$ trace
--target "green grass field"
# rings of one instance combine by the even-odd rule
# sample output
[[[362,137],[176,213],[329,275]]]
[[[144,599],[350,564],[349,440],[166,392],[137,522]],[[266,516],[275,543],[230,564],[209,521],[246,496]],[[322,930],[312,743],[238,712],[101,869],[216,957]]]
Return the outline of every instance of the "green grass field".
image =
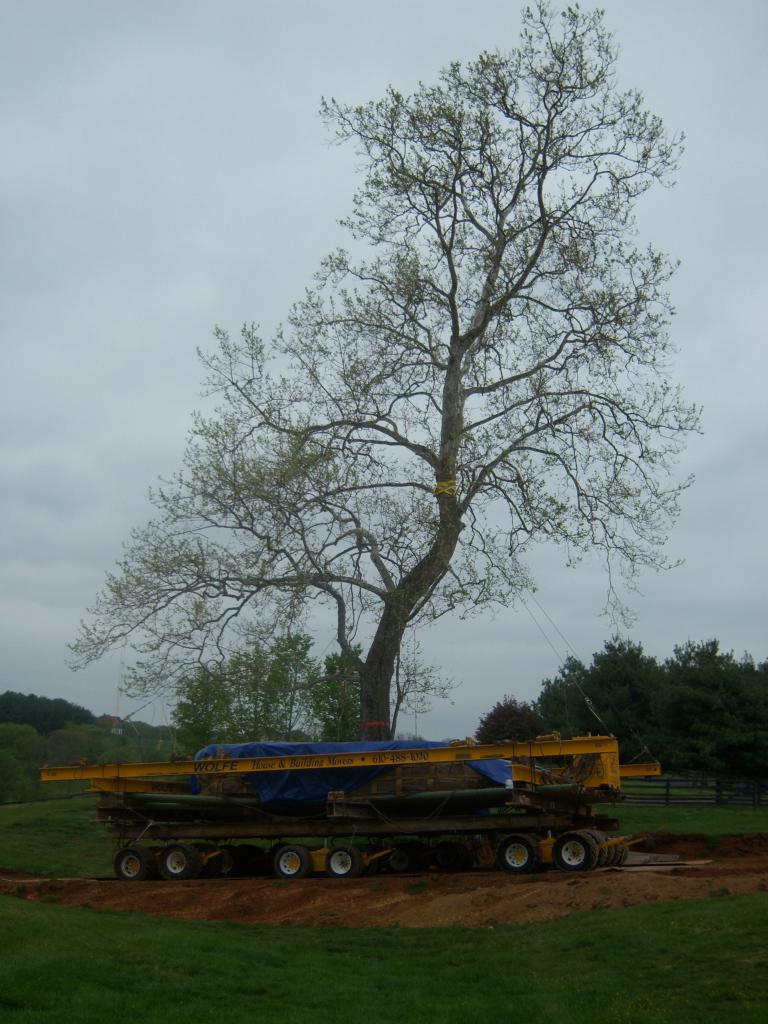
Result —
[[[376,1024],[405,1021],[411,1024],[523,1020],[575,1024],[659,1024],[697,1022],[762,1022],[768,1012],[768,945],[765,926],[768,894],[735,897],[725,894],[700,901],[680,901],[578,915],[544,924],[488,929],[327,929],[184,922],[117,912],[67,908],[0,896],[0,1020],[23,1024],[89,1024],[166,1023],[184,1019],[206,1024],[245,1014],[286,1024],[335,1024],[357,1018]],[[0,808],[0,866],[46,874],[96,875],[110,872],[113,842],[93,820],[93,797]],[[715,808],[619,807],[625,831],[665,829],[714,835],[768,831],[768,812]]]
[[[70,799],[0,806],[0,866],[17,871],[64,876],[111,875],[115,842],[94,819],[95,796],[81,796]],[[715,837],[726,834],[768,833],[768,810],[720,807],[657,807],[607,804],[598,806],[601,813],[619,818],[622,830],[629,833],[664,829],[675,833],[696,833]]]
[[[0,1019],[17,1024],[128,1024],[166,1024],[184,1019],[206,1024],[232,1019],[278,1021],[282,1024],[331,1024],[359,1020],[380,1024],[459,1024],[514,1020],[563,1024],[661,1024],[695,1022],[762,1022],[768,1009],[768,948],[765,929],[768,895],[730,896],[580,914],[551,923],[491,929],[329,929],[184,922],[114,912],[64,908],[0,896]]]
[[[665,830],[680,834],[701,834],[714,837],[729,834],[743,834],[768,833],[768,808],[754,810],[746,807],[710,806],[657,806],[622,804],[597,804],[598,812],[619,819],[621,830],[628,833]]]
[[[111,873],[115,842],[94,819],[95,798],[91,795],[69,799],[0,806],[0,866],[18,871],[65,876],[97,876]]]

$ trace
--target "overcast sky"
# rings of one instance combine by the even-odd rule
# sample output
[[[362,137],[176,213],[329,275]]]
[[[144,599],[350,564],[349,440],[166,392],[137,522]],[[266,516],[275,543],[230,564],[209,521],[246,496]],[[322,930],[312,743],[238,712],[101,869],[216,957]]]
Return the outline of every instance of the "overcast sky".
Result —
[[[179,464],[202,376],[195,349],[211,347],[211,328],[256,320],[268,336],[309,282],[322,254],[345,240],[335,220],[348,212],[356,178],[353,152],[331,147],[317,111],[322,95],[353,102],[379,97],[388,83],[406,92],[450,61],[516,45],[521,4],[505,0],[396,0],[282,0],[123,0],[0,0],[0,59],[2,264],[0,282],[0,688],[68,698],[99,713],[128,713],[139,705],[118,695],[120,656],[73,675],[65,666],[66,646],[128,534],[148,517],[147,488]],[[763,0],[606,0],[606,21],[620,43],[620,84],[638,88],[672,131],[686,131],[687,144],[676,188],[647,196],[640,209],[641,232],[682,262],[673,284],[676,378],[703,409],[703,436],[692,439],[679,473],[697,475],[667,550],[683,567],[642,579],[641,592],[629,598],[637,617],[629,635],[662,658],[678,643],[717,637],[724,648],[768,658],[766,535],[768,430],[764,399],[768,374],[766,215],[768,56],[768,4]],[[566,644],[546,616],[584,660],[601,647],[614,628],[602,615],[606,582],[597,561],[567,570],[560,551],[538,550],[530,560],[540,588],[528,606],[550,638],[544,637],[523,606],[463,623],[447,620],[421,637],[428,658],[461,686],[417,726],[429,738],[471,734],[480,715],[505,693],[529,700],[558,668]],[[160,701],[138,716],[159,723],[168,712]],[[334,649],[328,635],[317,637],[316,654]]]

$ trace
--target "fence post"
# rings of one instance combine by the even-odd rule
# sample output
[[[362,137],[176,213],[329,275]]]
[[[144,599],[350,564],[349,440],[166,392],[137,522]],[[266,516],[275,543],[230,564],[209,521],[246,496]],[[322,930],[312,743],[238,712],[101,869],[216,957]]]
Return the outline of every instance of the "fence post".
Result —
[[[722,787],[721,780],[718,778],[715,783],[715,801],[716,805],[720,805],[722,802]]]
[[[668,777],[665,781],[665,806],[670,806],[670,793],[671,781]]]

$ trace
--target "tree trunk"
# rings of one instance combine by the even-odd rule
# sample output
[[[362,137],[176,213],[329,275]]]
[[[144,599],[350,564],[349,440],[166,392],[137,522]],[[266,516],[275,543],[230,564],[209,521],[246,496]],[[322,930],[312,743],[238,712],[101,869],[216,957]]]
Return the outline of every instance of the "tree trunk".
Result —
[[[391,684],[401,643],[411,615],[419,600],[427,594],[446,572],[458,542],[461,525],[455,496],[443,495],[438,499],[441,506],[441,522],[434,544],[419,564],[405,576],[395,592],[390,594],[366,658],[361,670],[361,739],[384,740],[393,738],[390,720],[390,698]]]
[[[361,673],[361,714],[360,735],[362,740],[387,740],[392,738],[390,724],[390,684],[392,672],[386,667],[389,660],[388,652],[384,652],[383,656],[372,663],[369,656]]]
[[[415,607],[445,575],[455,552],[462,527],[461,515],[456,493],[456,473],[457,455],[463,423],[461,349],[458,336],[453,336],[451,354],[443,387],[443,410],[439,458],[435,470],[436,496],[439,517],[433,542],[424,556],[400,581],[395,590],[388,595],[385,607],[361,673],[361,734],[365,739],[392,739],[390,719],[390,696],[391,682],[404,633]]]

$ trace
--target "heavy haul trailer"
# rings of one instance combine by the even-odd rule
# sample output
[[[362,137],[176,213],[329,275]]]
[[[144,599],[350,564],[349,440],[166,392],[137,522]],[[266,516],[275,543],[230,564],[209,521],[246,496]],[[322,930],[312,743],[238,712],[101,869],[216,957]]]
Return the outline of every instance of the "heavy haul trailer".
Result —
[[[660,774],[658,763],[621,765],[615,737],[590,736],[564,740],[554,735],[524,742],[499,744],[398,742],[327,744],[258,743],[207,747],[189,761],[97,765],[83,764],[41,769],[42,781],[85,780],[102,795],[96,816],[118,840],[115,870],[119,878],[138,880],[156,876],[178,879],[251,870],[267,859],[277,875],[292,879],[319,870],[333,877],[351,877],[385,866],[394,871],[420,870],[433,863],[446,870],[495,864],[508,872],[529,872],[549,863],[563,870],[588,870],[596,866],[623,862],[630,838],[612,835],[619,825],[614,819],[593,814],[592,802],[620,799],[621,778]],[[249,840],[268,841],[268,854]]]

